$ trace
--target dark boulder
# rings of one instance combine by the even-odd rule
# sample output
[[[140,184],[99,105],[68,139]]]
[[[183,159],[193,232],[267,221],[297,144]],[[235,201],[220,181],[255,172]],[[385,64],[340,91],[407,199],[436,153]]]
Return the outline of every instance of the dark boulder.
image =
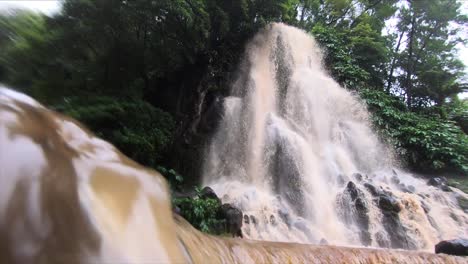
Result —
[[[205,199],[212,199],[216,200],[220,205],[221,203],[221,199],[219,198],[211,187],[204,187],[199,194],[200,198]]]
[[[435,247],[435,253],[437,254],[442,253],[451,255],[464,256],[468,256],[468,239],[455,239],[453,240],[448,240],[439,242]]]
[[[243,215],[242,211],[230,204],[223,204],[221,207],[221,213],[222,217],[226,220],[226,231],[234,237],[243,237],[242,233]]]
[[[378,205],[381,210],[385,212],[394,213],[398,213],[402,210],[401,209],[400,205],[398,201],[395,197],[389,195],[383,194],[384,195],[380,195]]]
[[[449,192],[451,191],[450,187],[448,186],[448,182],[446,178],[444,177],[433,177],[435,178],[431,178],[427,183],[428,185],[436,187],[442,190],[442,191]]]

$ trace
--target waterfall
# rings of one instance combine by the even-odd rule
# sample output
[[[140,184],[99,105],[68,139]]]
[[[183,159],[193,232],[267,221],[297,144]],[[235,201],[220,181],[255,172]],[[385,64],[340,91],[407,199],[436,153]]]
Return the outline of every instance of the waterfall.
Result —
[[[308,34],[296,28],[276,23],[270,25],[255,36],[247,46],[245,57],[240,66],[238,79],[233,82],[230,95],[224,99],[224,114],[217,131],[208,148],[203,170],[203,183],[212,187],[225,203],[232,203],[244,212],[243,232],[245,237],[258,240],[309,243],[327,242],[334,245],[384,247],[430,250],[440,240],[468,235],[468,216],[458,207],[457,196],[467,196],[462,191],[445,192],[435,187],[427,185],[426,181],[398,168],[390,149],[380,142],[376,134],[371,128],[366,107],[357,96],[334,81],[323,67],[323,52],[315,40]]]
[[[167,183],[159,173],[144,167],[126,157],[110,144],[98,138],[72,119],[49,110],[26,95],[0,87],[0,203],[0,263],[214,263],[360,263],[436,263],[466,263],[466,258],[424,252],[375,249],[258,241],[211,236],[197,231],[182,218],[172,213],[170,202],[170,194]],[[273,204],[275,200],[266,200],[272,192],[265,192],[256,197],[266,204]],[[349,197],[353,198],[359,191],[349,183]],[[284,221],[269,219],[272,226],[284,225]],[[298,218],[291,218],[299,229]],[[304,228],[311,225],[308,220],[302,224]],[[284,214],[292,214],[290,210]]]

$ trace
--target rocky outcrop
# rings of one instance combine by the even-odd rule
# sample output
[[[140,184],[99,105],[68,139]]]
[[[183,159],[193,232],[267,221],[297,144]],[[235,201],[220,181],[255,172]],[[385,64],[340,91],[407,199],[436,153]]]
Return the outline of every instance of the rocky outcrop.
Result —
[[[451,240],[443,241],[439,242],[435,247],[435,253],[438,254],[442,253],[451,255],[464,256],[468,256],[468,239],[454,239],[456,240]]]

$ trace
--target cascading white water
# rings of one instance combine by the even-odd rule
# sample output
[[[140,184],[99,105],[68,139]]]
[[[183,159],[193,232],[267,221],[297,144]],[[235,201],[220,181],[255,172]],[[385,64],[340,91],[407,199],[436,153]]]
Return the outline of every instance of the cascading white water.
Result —
[[[204,184],[211,186],[224,202],[231,203],[240,208],[244,214],[243,234],[248,238],[262,240],[318,243],[324,239],[330,244],[404,248],[409,249],[431,249],[439,240],[467,236],[468,232],[468,216],[459,208],[456,196],[468,197],[462,191],[443,192],[406,172],[396,169],[390,151],[381,143],[369,126],[367,109],[353,94],[341,87],[327,74],[322,65],[322,51],[312,37],[301,30],[281,24],[271,24],[257,35],[249,44],[237,79],[232,87],[231,95],[224,100],[224,116],[209,148],[204,168]]]

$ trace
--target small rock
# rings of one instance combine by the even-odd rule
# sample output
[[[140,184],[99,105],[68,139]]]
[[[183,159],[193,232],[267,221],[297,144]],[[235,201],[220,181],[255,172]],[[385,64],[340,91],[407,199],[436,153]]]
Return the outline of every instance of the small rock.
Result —
[[[257,225],[257,221],[255,217],[252,215],[250,217],[250,222],[255,225]]]
[[[442,253],[451,255],[464,256],[468,256],[468,239],[455,239],[453,240],[448,240],[439,242],[435,247],[435,253],[437,254]]]
[[[355,173],[352,175],[354,179],[355,178],[358,182],[360,182],[364,179],[363,178],[362,174],[358,173]]]
[[[276,225],[276,217],[275,219],[274,215],[270,215],[270,224],[275,225]]]
[[[397,185],[400,184],[400,181],[398,177],[396,176],[392,176],[391,178],[391,182]]]
[[[328,241],[324,238],[322,238],[319,243],[321,245],[329,245]]]
[[[245,225],[246,224],[250,224],[250,220],[248,215],[245,215],[243,216],[244,220]]]

